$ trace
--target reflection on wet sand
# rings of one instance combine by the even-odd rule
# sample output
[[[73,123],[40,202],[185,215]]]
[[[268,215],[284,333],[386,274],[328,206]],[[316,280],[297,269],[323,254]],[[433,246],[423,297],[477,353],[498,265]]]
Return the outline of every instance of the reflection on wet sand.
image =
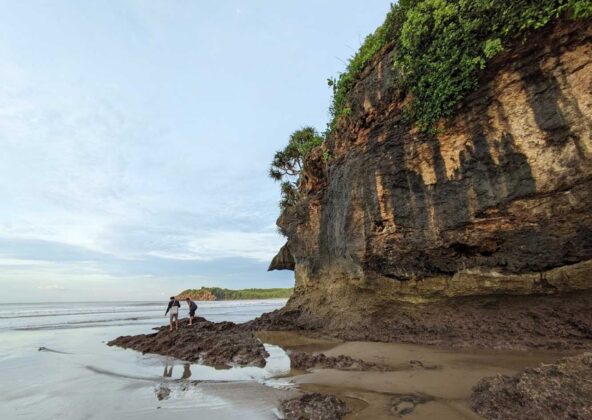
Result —
[[[171,378],[172,376],[173,366],[171,365],[165,365],[163,375],[164,378]]]
[[[183,366],[183,372],[182,379],[187,379],[191,377],[190,363],[185,363]]]
[[[513,374],[522,369],[560,358],[568,353],[546,352],[475,351],[390,343],[360,342],[345,342],[340,340],[307,337],[291,332],[265,332],[258,334],[270,354],[265,368],[251,367],[235,367],[221,369],[199,364],[193,364],[159,356],[146,356],[145,361],[158,370],[153,380],[151,399],[155,396],[160,407],[203,404],[208,407],[224,407],[229,410],[239,407],[255,409],[260,403],[256,395],[266,395],[265,407],[279,406],[279,401],[293,397],[302,392],[317,392],[334,395],[346,402],[350,411],[345,419],[386,419],[403,416],[407,419],[475,419],[480,418],[470,409],[469,400],[472,387],[483,377],[499,374]],[[324,368],[305,371],[290,369],[289,351],[322,353],[329,357],[345,356],[389,367],[386,371],[369,370],[363,371],[349,371]],[[96,372],[123,379],[150,379],[137,376],[90,369]]]
[[[392,367],[390,371],[347,371],[332,369],[315,369],[309,372],[293,371],[290,380],[299,386],[300,391],[333,394],[347,403],[351,411],[345,419],[389,419],[403,416],[407,419],[480,419],[470,408],[469,399],[472,387],[483,377],[499,374],[513,374],[527,367],[532,367],[544,362],[549,362],[570,354],[566,352],[532,351],[528,352],[464,350],[391,343],[359,342],[346,342],[330,339],[306,338],[290,332],[266,332],[258,336],[266,342],[273,343],[287,350],[318,352],[334,357],[342,355]]]
[[[192,374],[191,371],[191,364],[189,363],[183,363],[183,372],[181,378],[181,379],[185,380],[190,378]],[[163,378],[172,378],[173,376],[173,372],[174,364],[168,364],[168,361],[164,366]]]

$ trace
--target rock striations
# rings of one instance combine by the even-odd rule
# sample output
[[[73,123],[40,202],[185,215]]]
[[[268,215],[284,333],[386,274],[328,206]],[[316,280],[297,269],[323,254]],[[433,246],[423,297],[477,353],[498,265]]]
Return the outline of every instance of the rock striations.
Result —
[[[300,203],[284,211],[277,223],[289,239],[273,262],[271,269],[294,269],[296,281],[295,293],[282,313],[301,326],[325,327],[350,338],[398,339],[425,342],[444,342],[444,335],[487,346],[491,337],[506,335],[498,344],[503,347],[519,345],[521,331],[547,323],[558,347],[574,340],[586,347],[592,338],[592,315],[578,313],[592,302],[592,256],[592,20],[575,22],[556,22],[492,60],[481,79],[480,88],[462,103],[453,119],[441,122],[436,135],[424,135],[404,122],[403,107],[409,99],[394,87],[390,51],[383,51],[364,71],[349,97],[350,114],[339,121],[329,140],[306,161],[301,180]],[[554,294],[583,291],[556,299]],[[512,319],[527,319],[525,326]],[[327,163],[322,156],[328,152],[331,157]],[[537,317],[547,317],[538,324]]]

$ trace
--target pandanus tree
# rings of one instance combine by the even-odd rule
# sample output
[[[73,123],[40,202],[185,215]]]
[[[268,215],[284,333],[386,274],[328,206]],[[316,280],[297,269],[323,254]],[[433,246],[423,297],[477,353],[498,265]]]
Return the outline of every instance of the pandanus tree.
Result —
[[[298,189],[301,173],[305,159],[315,147],[320,145],[324,139],[313,127],[304,127],[291,134],[288,144],[284,149],[276,152],[273,159],[269,172],[269,176],[273,179],[281,183],[281,192],[282,198],[280,202],[282,209],[293,205],[299,200]]]

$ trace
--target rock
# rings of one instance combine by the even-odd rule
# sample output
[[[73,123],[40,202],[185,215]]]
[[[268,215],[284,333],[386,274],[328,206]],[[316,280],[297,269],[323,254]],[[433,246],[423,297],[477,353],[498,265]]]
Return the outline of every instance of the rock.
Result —
[[[55,353],[62,354],[71,354],[69,353],[57,350],[51,349],[43,346],[38,348],[38,351],[42,351]]]
[[[408,362],[410,366],[415,369],[419,369],[432,370],[439,369],[442,367],[441,366],[416,360],[412,360]]]
[[[172,332],[169,331],[167,326],[161,327],[156,333],[133,336],[123,336],[111,341],[107,345],[129,348],[146,353],[151,353],[172,356],[182,360],[192,362],[199,361],[212,366],[230,366],[235,365],[264,367],[266,363],[265,358],[269,356],[260,340],[252,333],[231,322],[214,323],[200,317],[195,317],[192,327],[188,325],[186,320],[180,321],[180,329]]]
[[[592,112],[592,97],[588,92],[592,79],[592,19],[577,21],[558,21],[532,34],[529,40],[509,47],[489,64],[482,77],[479,88],[460,105],[454,117],[442,122],[436,135],[423,134],[403,121],[404,106],[409,102],[393,85],[392,55],[386,49],[371,62],[356,81],[348,97],[349,115],[341,119],[324,145],[312,151],[300,176],[300,201],[282,212],[277,223],[288,239],[271,268],[288,268],[282,261],[294,261],[296,286],[284,312],[275,315],[276,325],[290,322],[302,329],[340,330],[340,337],[358,339],[404,337],[411,342],[470,341],[478,344],[498,335],[494,347],[545,345],[516,319],[552,337],[552,345],[561,346],[573,336],[560,330],[574,331],[577,343],[589,342],[592,323],[589,316],[576,313],[583,301],[574,306],[541,297],[592,289]],[[495,297],[496,311],[490,311],[482,297]],[[557,321],[547,321],[544,307],[552,307]],[[504,299],[497,296],[535,296],[531,299]],[[325,149],[331,157],[327,163],[322,157]],[[549,333],[540,325],[549,322]],[[524,340],[515,335],[527,332]],[[487,316],[493,313],[493,326]]]
[[[420,304],[402,303],[386,305],[376,301],[372,295],[353,290],[351,294],[358,293],[358,300],[364,303],[363,310],[353,308],[346,314],[334,315],[335,309],[323,303],[326,298],[323,294],[308,290],[301,308],[296,310],[291,306],[300,302],[291,300],[287,307],[262,316],[243,325],[244,329],[261,330],[294,330],[310,336],[331,336],[350,341],[366,340],[375,341],[438,345],[449,347],[468,347],[523,350],[532,348],[558,350],[592,349],[592,295],[592,291],[549,296],[498,296],[453,298],[443,301]]]
[[[294,270],[295,266],[295,262],[293,257],[289,249],[287,244],[285,244],[273,259],[269,266],[268,271],[279,270]]]
[[[169,387],[165,384],[159,384],[155,389],[155,393],[157,397],[158,400],[160,401],[164,399],[168,399],[170,396],[171,391]]]
[[[513,376],[500,375],[482,379],[473,389],[471,400],[472,408],[479,414],[488,419],[592,419],[592,353],[586,353],[581,355],[564,359],[552,364],[543,364],[536,368],[526,370]]]
[[[423,404],[433,400],[433,398],[431,397],[419,394],[414,394],[410,395],[405,395],[397,396],[393,397],[391,402],[392,404],[391,411],[394,416],[401,417],[405,416],[412,413],[415,409],[417,405]]]
[[[391,369],[386,366],[364,361],[359,359],[354,359],[348,356],[340,355],[336,357],[328,356],[322,353],[311,353],[295,351],[291,351],[289,354],[292,369],[308,370],[313,369],[334,369],[360,371],[386,371]]]
[[[343,418],[348,412],[345,402],[332,395],[323,395],[319,393],[307,393],[300,397],[281,402],[281,410],[284,415],[286,420],[338,420]]]

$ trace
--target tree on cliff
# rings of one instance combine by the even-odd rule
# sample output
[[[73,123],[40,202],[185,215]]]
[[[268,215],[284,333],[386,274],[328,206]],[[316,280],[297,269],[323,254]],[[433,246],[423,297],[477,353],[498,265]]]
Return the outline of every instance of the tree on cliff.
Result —
[[[304,127],[291,134],[288,144],[284,149],[276,152],[273,159],[269,172],[269,176],[273,179],[281,183],[281,189],[282,199],[279,205],[284,208],[295,204],[298,199],[298,186],[304,161],[313,149],[322,143],[325,139],[312,127]]]

